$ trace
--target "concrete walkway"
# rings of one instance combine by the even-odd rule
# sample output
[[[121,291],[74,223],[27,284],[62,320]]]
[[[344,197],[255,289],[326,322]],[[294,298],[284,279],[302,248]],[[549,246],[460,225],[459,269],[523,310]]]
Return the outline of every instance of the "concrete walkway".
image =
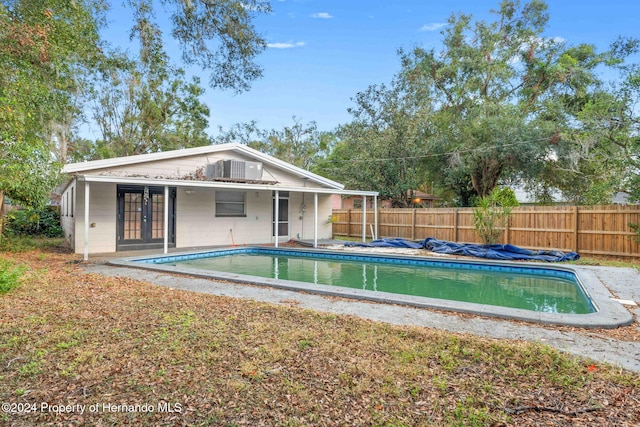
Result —
[[[640,342],[622,341],[600,336],[593,333],[587,335],[568,332],[538,326],[482,317],[465,317],[439,312],[416,308],[337,299],[285,290],[238,284],[218,282],[206,279],[179,277],[154,271],[111,266],[99,263],[84,265],[85,272],[114,277],[123,276],[170,288],[237,298],[242,298],[284,305],[295,303],[297,307],[337,314],[351,315],[391,324],[419,326],[500,339],[512,339],[544,343],[565,352],[590,358],[596,361],[609,363],[640,373]],[[618,299],[640,301],[640,275],[638,271],[630,268],[586,267],[593,271]],[[632,308],[636,315],[640,315],[640,308]],[[637,319],[633,327],[640,329]]]

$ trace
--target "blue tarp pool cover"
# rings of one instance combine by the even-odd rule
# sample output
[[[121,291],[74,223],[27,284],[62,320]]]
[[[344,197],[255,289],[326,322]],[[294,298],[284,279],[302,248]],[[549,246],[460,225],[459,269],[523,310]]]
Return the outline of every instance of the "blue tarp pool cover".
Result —
[[[430,237],[421,242],[415,242],[409,241],[399,238],[390,238],[375,240],[369,243],[346,242],[344,246],[373,247],[388,247],[403,248],[426,249],[438,253],[456,255],[470,256],[489,259],[504,260],[532,260],[554,262],[570,261],[579,259],[581,257],[575,252],[570,252],[566,253],[559,251],[535,250],[530,250],[507,244],[501,244],[485,245],[458,243],[439,240]]]

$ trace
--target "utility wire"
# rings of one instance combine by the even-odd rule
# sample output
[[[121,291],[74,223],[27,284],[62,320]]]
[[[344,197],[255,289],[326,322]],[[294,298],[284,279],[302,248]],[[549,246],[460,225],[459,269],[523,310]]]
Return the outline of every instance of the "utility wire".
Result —
[[[382,162],[398,160],[407,160],[438,157],[456,154],[473,152],[496,148],[508,147],[548,140],[548,137],[531,140],[522,141],[506,144],[502,144],[490,146],[484,146],[442,153],[435,153],[415,156],[384,158],[351,159],[340,160],[342,159],[331,160],[326,158],[321,160],[323,162],[334,163],[347,162],[351,163],[356,162]]]

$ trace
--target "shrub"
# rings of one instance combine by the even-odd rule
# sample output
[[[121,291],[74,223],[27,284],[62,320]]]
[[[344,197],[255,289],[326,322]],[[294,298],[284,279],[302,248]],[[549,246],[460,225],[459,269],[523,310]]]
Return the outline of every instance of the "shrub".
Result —
[[[519,204],[512,190],[508,188],[495,188],[490,194],[479,199],[478,205],[473,212],[475,230],[484,244],[494,244],[498,242],[504,230],[507,226],[512,207],[520,205]]]
[[[59,237],[63,237],[63,231],[61,227],[59,211],[54,207],[47,207],[43,209],[36,209],[28,208],[11,211],[6,215],[6,220],[5,233],[16,236],[30,236]]]

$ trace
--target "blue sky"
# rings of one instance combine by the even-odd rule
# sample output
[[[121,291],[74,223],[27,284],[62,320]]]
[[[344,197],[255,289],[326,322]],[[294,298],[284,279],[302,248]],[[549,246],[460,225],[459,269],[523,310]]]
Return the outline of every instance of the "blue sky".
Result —
[[[351,99],[372,84],[388,83],[399,69],[398,48],[410,49],[415,46],[440,49],[443,26],[452,13],[463,12],[481,20],[493,20],[490,10],[498,7],[499,0],[271,0],[272,14],[258,17],[254,25],[270,45],[256,60],[265,69],[263,78],[254,82],[250,91],[240,94],[207,88],[207,93],[203,100],[211,108],[210,133],[215,136],[219,125],[227,130],[231,125],[256,120],[261,129],[279,129],[292,124],[294,115],[304,123],[316,121],[320,130],[330,130],[351,120],[346,109],[354,105]],[[604,50],[618,35],[640,37],[640,0],[549,0],[550,23],[546,35],[550,37],[561,37],[570,44],[591,43]],[[112,23],[109,30],[112,35],[129,33]],[[203,85],[207,83],[207,75],[202,74]]]

